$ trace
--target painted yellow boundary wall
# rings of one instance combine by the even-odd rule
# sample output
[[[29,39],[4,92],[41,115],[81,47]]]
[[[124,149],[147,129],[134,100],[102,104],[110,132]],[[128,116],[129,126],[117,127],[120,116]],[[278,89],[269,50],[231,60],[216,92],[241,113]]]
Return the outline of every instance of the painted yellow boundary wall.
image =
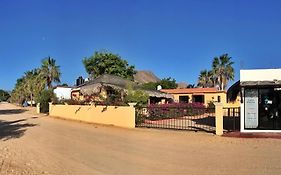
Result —
[[[50,104],[49,107],[49,115],[66,119],[75,120],[81,121],[89,123],[93,123],[111,125],[123,127],[128,128],[135,128],[135,109],[134,107],[126,106],[117,106],[119,107],[111,106],[93,106],[71,105],[56,105]]]

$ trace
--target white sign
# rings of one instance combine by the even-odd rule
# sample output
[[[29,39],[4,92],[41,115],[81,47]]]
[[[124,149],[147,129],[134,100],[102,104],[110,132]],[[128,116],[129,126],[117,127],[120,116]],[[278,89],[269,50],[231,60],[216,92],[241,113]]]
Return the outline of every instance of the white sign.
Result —
[[[245,128],[257,128],[258,126],[258,90],[256,89],[245,89]]]

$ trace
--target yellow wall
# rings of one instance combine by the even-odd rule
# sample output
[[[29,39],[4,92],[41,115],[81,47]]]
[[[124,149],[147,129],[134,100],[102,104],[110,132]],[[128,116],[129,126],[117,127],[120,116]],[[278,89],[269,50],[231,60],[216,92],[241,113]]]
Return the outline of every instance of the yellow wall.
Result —
[[[222,97],[221,98],[221,103],[224,105],[222,106],[231,107],[239,107],[240,105],[240,98],[236,98],[238,99],[234,102],[231,102],[227,103],[227,97],[226,92],[217,92],[213,93],[209,92],[210,93],[206,92],[205,94],[204,92],[204,105],[206,105],[207,106],[209,102],[217,102],[218,100],[218,96]],[[175,102],[179,102],[179,96],[189,96],[189,102],[192,102],[192,98],[193,94],[191,93],[188,93],[184,94],[172,94],[174,97]]]
[[[205,93],[205,105],[206,105],[210,102],[218,102],[218,97],[219,95],[221,99],[220,103],[225,104],[226,104],[226,93],[224,92],[218,92],[214,93]]]
[[[105,106],[92,106],[70,105],[50,105],[49,113],[51,116],[55,116],[60,117],[66,119],[76,120],[91,123],[105,124],[123,127],[130,128],[134,128],[135,126],[135,108],[133,107],[121,106],[123,107],[108,106],[105,110]]]

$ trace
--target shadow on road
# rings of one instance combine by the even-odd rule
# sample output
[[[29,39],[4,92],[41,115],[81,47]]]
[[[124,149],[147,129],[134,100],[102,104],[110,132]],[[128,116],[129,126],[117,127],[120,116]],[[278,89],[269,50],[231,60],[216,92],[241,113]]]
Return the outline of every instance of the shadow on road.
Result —
[[[0,110],[0,115],[4,115],[15,114],[19,114],[24,112],[28,110],[22,109],[8,109],[6,110]]]
[[[27,128],[36,126],[36,124],[27,123],[23,123],[21,122],[26,122],[26,119],[22,119],[20,120],[10,121],[0,120],[0,140],[6,141],[7,140],[15,138],[18,138],[24,135],[24,133],[27,129]]]

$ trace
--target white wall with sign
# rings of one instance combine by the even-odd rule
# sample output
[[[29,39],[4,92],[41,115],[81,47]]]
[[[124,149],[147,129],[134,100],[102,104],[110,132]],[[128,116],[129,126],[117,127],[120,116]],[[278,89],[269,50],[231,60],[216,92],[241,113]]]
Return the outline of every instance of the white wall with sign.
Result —
[[[245,128],[257,128],[258,126],[258,90],[256,89],[245,89],[245,102],[244,100],[245,106]]]
[[[281,133],[281,130],[259,129],[260,125],[263,123],[259,123],[259,101],[261,101],[261,99],[259,99],[259,95],[260,95],[258,91],[259,85],[255,86],[257,87],[251,87],[251,89],[243,88],[243,86],[241,91],[242,93],[243,103],[241,103],[241,121],[240,119],[241,132],[277,132]],[[240,70],[240,82],[255,81],[271,81],[275,82],[277,81],[281,81],[281,70],[280,68],[278,69],[260,69],[244,70]],[[263,102],[270,105],[274,105],[272,99],[268,99]],[[276,87],[274,91],[280,90],[280,87]]]

